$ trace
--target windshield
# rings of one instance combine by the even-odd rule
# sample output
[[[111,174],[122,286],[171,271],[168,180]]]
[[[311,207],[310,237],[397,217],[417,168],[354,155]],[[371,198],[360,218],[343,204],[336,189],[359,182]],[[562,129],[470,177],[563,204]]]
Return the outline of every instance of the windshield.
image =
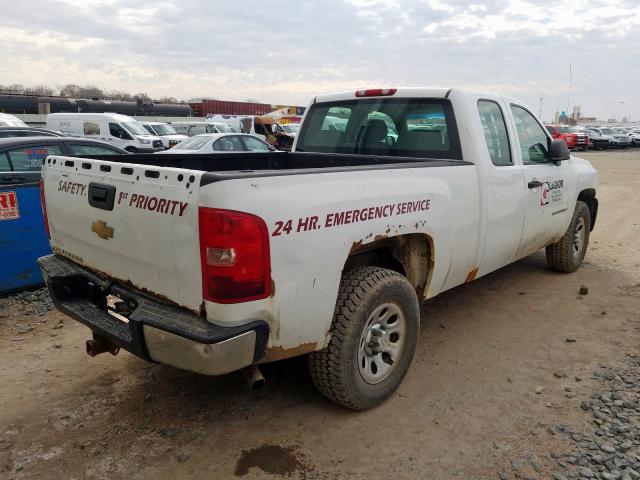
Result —
[[[130,133],[136,135],[149,135],[149,132],[145,130],[143,126],[138,122],[122,122],[122,126]]]
[[[18,120],[0,120],[0,126],[7,127],[25,127],[28,125],[23,122]]]
[[[299,124],[285,124],[280,126],[288,133],[295,133],[297,132],[299,128]]]
[[[174,127],[170,125],[166,124],[159,124],[155,125],[152,125],[152,128],[158,136],[174,135],[178,134],[178,133]]]
[[[603,128],[601,129],[600,129],[602,133],[610,135],[616,133],[612,129],[608,128]]]
[[[584,133],[585,129],[582,127],[571,127],[567,130],[570,132],[575,133]]]
[[[178,144],[174,147],[175,149],[194,150],[198,150],[209,141],[212,137],[208,136],[204,136],[197,135],[183,141]]]
[[[207,131],[210,133],[235,133],[231,127],[231,126],[225,123],[213,123],[209,125],[208,126]]]
[[[296,151],[304,151],[334,153],[356,153],[368,155],[374,155],[458,159],[462,158],[458,134],[450,102],[443,99],[387,98],[376,97],[370,99],[341,101],[330,103],[318,103],[311,106],[299,135]]]

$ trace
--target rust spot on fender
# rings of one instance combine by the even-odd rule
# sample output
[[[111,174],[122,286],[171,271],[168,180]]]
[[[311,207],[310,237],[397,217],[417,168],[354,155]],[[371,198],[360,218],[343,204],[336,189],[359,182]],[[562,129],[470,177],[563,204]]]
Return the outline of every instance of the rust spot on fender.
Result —
[[[363,240],[359,240],[355,242],[353,242],[353,243],[350,250],[349,255],[359,250],[363,247]]]
[[[262,363],[271,362],[293,357],[302,355],[316,350],[317,342],[311,342],[309,343],[304,343],[294,347],[286,349],[280,346],[272,347],[268,348],[265,357],[259,362]]]
[[[478,271],[479,267],[476,267],[470,271],[467,276],[465,282],[470,282],[474,281]]]

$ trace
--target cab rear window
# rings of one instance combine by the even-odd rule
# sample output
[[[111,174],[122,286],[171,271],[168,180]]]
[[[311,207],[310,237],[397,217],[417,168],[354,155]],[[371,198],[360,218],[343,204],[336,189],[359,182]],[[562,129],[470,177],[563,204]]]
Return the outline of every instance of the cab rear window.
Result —
[[[452,108],[449,101],[442,99],[390,98],[373,98],[364,100],[354,100],[315,104],[311,106],[299,135],[296,151],[410,157],[462,159],[460,144]]]

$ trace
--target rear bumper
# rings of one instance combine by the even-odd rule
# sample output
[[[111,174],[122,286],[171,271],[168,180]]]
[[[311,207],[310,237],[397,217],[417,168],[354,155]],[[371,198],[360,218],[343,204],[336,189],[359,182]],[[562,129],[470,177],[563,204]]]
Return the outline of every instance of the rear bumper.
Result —
[[[101,277],[58,255],[42,256],[38,261],[55,306],[60,311],[89,327],[97,335],[144,359],[207,375],[219,375],[243,368],[260,360],[265,354],[269,331],[267,321],[255,320],[239,326],[227,327],[217,325],[189,311],[129,288],[123,288],[107,278]],[[109,313],[106,300],[107,295],[115,295],[133,306],[126,322]]]

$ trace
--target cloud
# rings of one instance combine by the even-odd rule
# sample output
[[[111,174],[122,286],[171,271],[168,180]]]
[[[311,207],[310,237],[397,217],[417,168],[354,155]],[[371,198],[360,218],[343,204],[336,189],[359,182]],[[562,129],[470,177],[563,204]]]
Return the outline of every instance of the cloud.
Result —
[[[535,105],[544,96],[545,118],[551,118],[555,109],[566,109],[569,62],[574,70],[573,104],[581,104],[583,113],[605,117],[640,114],[640,94],[634,89],[640,70],[636,57],[640,39],[640,7],[634,0],[498,0],[471,3],[460,0],[355,0],[312,2],[281,0],[275,4],[255,1],[233,2],[139,0],[133,4],[125,0],[59,1],[35,0],[4,5],[0,25],[0,83],[96,84],[105,88],[185,98],[203,96],[241,100],[254,97],[266,102],[306,104],[316,93],[373,86],[423,85],[466,86],[518,96]]]

